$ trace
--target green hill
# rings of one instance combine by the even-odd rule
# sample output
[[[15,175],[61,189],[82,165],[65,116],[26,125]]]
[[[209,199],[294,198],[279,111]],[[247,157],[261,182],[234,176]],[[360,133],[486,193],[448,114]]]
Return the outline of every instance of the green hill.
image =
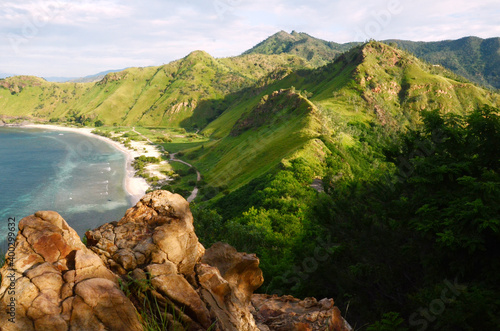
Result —
[[[274,54],[284,54],[282,53],[297,55],[306,59],[315,66],[320,66],[325,64],[334,60],[336,56],[348,50],[358,43],[351,43],[341,44],[330,42],[315,38],[305,33],[299,33],[293,30],[290,34],[284,31],[281,31],[263,41],[242,54],[265,54],[269,55]]]
[[[218,126],[224,126],[225,135],[203,151],[195,151],[196,165],[205,175],[205,182],[214,187],[227,187],[233,190],[266,173],[295,152],[302,150],[312,141],[316,141],[321,134],[321,127],[318,110],[309,100],[292,89],[282,89],[254,97],[238,106],[227,110],[221,117],[208,126],[205,132],[209,132]],[[315,146],[322,150],[322,145],[319,141]],[[216,137],[222,134],[218,127]]]
[[[20,76],[0,80],[0,107],[2,115],[15,116],[29,116],[44,119],[75,120],[90,123],[99,120],[108,125],[178,126],[182,121],[190,118],[186,125],[206,125],[206,119],[218,115],[212,104],[204,100],[217,100],[254,84],[276,70],[288,68],[294,69],[308,67],[308,62],[299,57],[284,54],[269,56],[255,54],[230,58],[215,59],[205,52],[196,51],[182,59],[160,67],[130,68],[120,72],[107,74],[102,80],[96,83],[50,83],[35,77]]]
[[[434,42],[414,42],[399,40],[390,40],[386,42],[394,42],[399,47],[406,50],[431,63],[441,65],[470,80],[485,86],[500,89],[500,38],[483,39],[475,37],[467,37],[457,40],[453,40]]]
[[[260,258],[266,282],[260,291],[279,294],[292,291],[297,296],[333,296],[340,307],[352,310],[351,324],[372,326],[371,330],[405,330],[423,320],[418,307],[426,307],[437,298],[447,280],[463,275],[461,279],[468,287],[449,310],[429,329],[438,330],[455,330],[460,325],[472,326],[479,319],[484,330],[495,324],[498,274],[492,266],[498,241],[498,219],[496,199],[500,195],[497,159],[494,146],[500,135],[499,111],[491,108],[500,106],[500,95],[477,86],[450,71],[424,62],[404,51],[379,42],[370,42],[354,48],[324,67],[283,72],[282,79],[244,91],[236,96],[221,115],[204,128],[203,133],[213,139],[210,143],[187,150],[186,155],[204,175],[201,195],[193,207],[197,230],[206,246],[221,239],[243,250],[256,252]],[[461,314],[470,302],[481,307],[468,314]],[[488,280],[474,272],[477,268],[486,272]],[[462,256],[468,256],[474,263],[464,265]]]
[[[484,104],[500,105],[500,99],[498,95],[480,88],[447,70],[424,63],[408,53],[381,43],[372,42],[365,45],[356,47],[328,65],[315,69],[306,69],[281,72],[281,79],[232,94],[220,102],[228,107],[202,130],[203,134],[212,138],[212,144],[188,151],[188,155],[203,173],[209,187],[226,187],[233,190],[249,182],[294,155],[301,155],[317,163],[323,162],[312,155],[329,154],[320,138],[325,136],[325,132],[334,132],[326,138],[337,142],[343,147],[364,148],[369,130],[387,135],[391,135],[420,125],[420,111],[428,109],[440,109],[445,113],[465,114]],[[316,176],[322,176],[321,167],[314,165],[317,170]],[[350,168],[360,166],[354,163]]]
[[[462,39],[433,42],[417,42],[402,40],[386,40],[385,43],[392,43],[398,47],[407,51],[432,64],[441,65],[457,74],[486,87],[500,89],[500,38],[483,39],[476,37],[466,37]],[[340,54],[362,43],[356,42],[341,44],[326,41],[312,37],[304,33],[298,33],[294,31],[290,34],[282,31],[268,38],[243,54],[255,53],[264,54],[294,54],[309,60],[314,66],[320,66],[332,61]]]
[[[218,117],[246,89],[252,89],[256,84],[264,86],[294,70],[325,65],[359,43],[339,44],[325,41],[293,31],[290,35],[282,30],[238,57],[215,59],[205,52],[198,51],[190,54],[183,59],[159,67],[131,68],[118,72],[110,73],[97,83],[50,83],[36,77],[18,76],[0,80],[0,114],[12,117],[33,117],[47,120],[76,121],[89,124],[99,120],[107,125],[181,126],[188,128],[202,128]],[[472,81],[491,87],[499,87],[500,59],[499,55],[500,38],[484,39],[469,37],[458,40],[430,43],[402,41],[386,41],[403,48],[433,64],[439,64]],[[445,70],[436,65],[430,70],[437,73]],[[318,89],[314,84],[308,89]],[[420,100],[422,96],[412,96]],[[375,80],[368,83],[374,86]],[[455,75],[454,79],[462,80]]]

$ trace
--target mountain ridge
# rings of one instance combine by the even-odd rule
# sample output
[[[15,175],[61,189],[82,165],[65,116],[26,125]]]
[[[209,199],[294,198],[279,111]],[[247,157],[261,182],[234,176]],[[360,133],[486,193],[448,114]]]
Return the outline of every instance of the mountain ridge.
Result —
[[[483,39],[475,36],[470,36],[454,40],[449,40],[430,42],[401,40],[393,39],[383,40],[384,43],[394,43],[399,47],[414,54],[418,57],[431,63],[442,65],[460,75],[489,88],[500,89],[500,37]],[[312,37],[304,33],[298,33],[294,31],[290,34],[284,31],[280,31],[261,42],[251,49],[244,52],[244,54],[256,53],[269,54],[279,54],[284,53],[295,54],[308,59],[310,51],[314,54],[312,63],[317,66],[323,65],[353,47],[364,43],[356,42],[341,44],[330,42]],[[297,44],[298,48],[294,48]]]
[[[268,155],[266,165],[270,162],[276,165],[291,155],[299,154],[303,157],[308,157],[312,154],[324,154],[326,150],[323,142],[318,141],[323,132],[337,131],[340,124],[343,132],[337,132],[335,138],[347,146],[357,146],[361,142],[349,125],[374,128],[392,134],[418,125],[420,112],[424,109],[440,108],[444,112],[463,114],[483,104],[500,105],[500,96],[480,88],[446,70],[422,62],[410,54],[381,43],[374,42],[353,48],[328,65],[318,68],[293,71],[268,85],[239,95],[218,117],[201,130],[201,134],[217,139],[208,148],[186,151],[195,160],[195,164],[204,174],[208,186],[227,186],[232,190],[244,185],[257,176],[267,172],[258,165],[264,155]],[[302,102],[311,105],[311,112],[295,112],[291,122],[288,116]],[[304,120],[303,129],[314,123],[306,135],[293,134],[302,130],[293,121]],[[281,135],[290,137],[273,142],[269,139]],[[254,175],[244,178],[238,175],[240,172]],[[316,146],[313,151],[303,146]],[[271,161],[270,155],[280,156]],[[237,167],[238,171],[227,171]]]
[[[99,119],[108,125],[137,123],[144,125],[176,125],[191,115],[194,109],[206,115],[212,109],[198,109],[205,104],[198,102],[205,99],[219,99],[225,95],[250,86],[256,81],[280,67],[284,68],[289,67],[296,68],[309,66],[306,60],[286,54],[269,56],[255,54],[231,58],[215,59],[206,52],[193,52],[182,59],[157,67],[131,68],[118,72],[110,73],[97,83],[50,83],[40,78],[24,76],[11,77],[0,81],[0,104],[4,115],[15,116],[30,116],[48,119],[60,119],[64,121],[78,116],[80,121],[94,122]]]

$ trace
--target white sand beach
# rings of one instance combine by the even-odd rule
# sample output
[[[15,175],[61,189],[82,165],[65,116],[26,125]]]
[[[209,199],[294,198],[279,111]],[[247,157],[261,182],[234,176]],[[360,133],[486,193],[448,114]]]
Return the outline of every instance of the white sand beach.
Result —
[[[92,133],[93,128],[82,128],[66,127],[54,125],[36,124],[27,124],[21,126],[27,128],[33,128],[71,132],[99,139],[109,144],[124,154],[126,158],[125,170],[124,187],[132,203],[135,204],[144,196],[146,191],[149,187],[145,179],[139,177],[135,177],[135,171],[132,166],[132,163],[135,157],[142,155],[158,157],[162,155],[152,146],[145,143],[137,142],[133,142],[133,147],[137,149],[138,151],[130,150],[121,144],[108,138],[97,135]],[[139,151],[144,151],[145,152],[137,152]]]

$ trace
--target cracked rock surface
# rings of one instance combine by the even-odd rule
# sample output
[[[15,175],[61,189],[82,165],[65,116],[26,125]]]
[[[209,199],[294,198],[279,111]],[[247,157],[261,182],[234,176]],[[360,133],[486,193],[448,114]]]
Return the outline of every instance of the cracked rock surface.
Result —
[[[284,296],[280,297],[261,294],[254,294],[252,297],[252,304],[255,308],[254,315],[259,327],[262,331],[267,330],[285,331],[292,330],[324,330],[347,331],[352,330],[350,326],[342,317],[338,308],[334,306],[334,299],[323,299],[318,301],[314,298],[308,298],[300,300],[291,296]]]
[[[84,246],[76,232],[70,228],[64,219],[56,212],[42,211],[20,220],[15,250],[14,259],[7,262],[0,271],[2,278],[0,290],[0,330],[143,330],[131,301],[119,290],[117,276],[110,271],[99,257]],[[10,313],[9,305],[15,303],[14,315]]]
[[[83,244],[75,231],[56,212],[38,212],[21,220],[15,248],[15,259],[1,268],[2,281],[0,289],[0,330],[143,330],[144,314],[155,314],[144,308],[144,302],[153,302],[168,320],[168,329],[185,330],[240,330],[244,331],[271,330],[350,330],[330,298],[317,302],[313,299],[300,300],[289,297],[269,297],[252,293],[264,283],[258,259],[254,254],[241,253],[227,244],[218,243],[206,250],[199,242],[194,230],[193,219],[188,202],[179,195],[164,191],[155,191],[146,195],[117,222],[108,223],[86,233],[87,247]],[[16,300],[15,314],[16,324],[9,322],[11,297]],[[8,294],[12,285],[15,289],[15,295]]]

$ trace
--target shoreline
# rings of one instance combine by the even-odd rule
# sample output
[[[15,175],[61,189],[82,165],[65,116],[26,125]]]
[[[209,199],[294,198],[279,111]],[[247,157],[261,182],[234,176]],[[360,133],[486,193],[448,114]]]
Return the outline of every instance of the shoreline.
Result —
[[[53,131],[62,131],[75,133],[101,140],[122,153],[125,157],[125,174],[123,184],[124,189],[131,204],[133,206],[142,198],[150,187],[144,178],[135,176],[135,171],[132,165],[134,158],[144,154],[130,150],[123,145],[109,138],[92,133],[95,128],[88,128],[84,127],[80,128],[55,125],[35,124],[23,124],[15,127],[20,128],[46,129]]]

